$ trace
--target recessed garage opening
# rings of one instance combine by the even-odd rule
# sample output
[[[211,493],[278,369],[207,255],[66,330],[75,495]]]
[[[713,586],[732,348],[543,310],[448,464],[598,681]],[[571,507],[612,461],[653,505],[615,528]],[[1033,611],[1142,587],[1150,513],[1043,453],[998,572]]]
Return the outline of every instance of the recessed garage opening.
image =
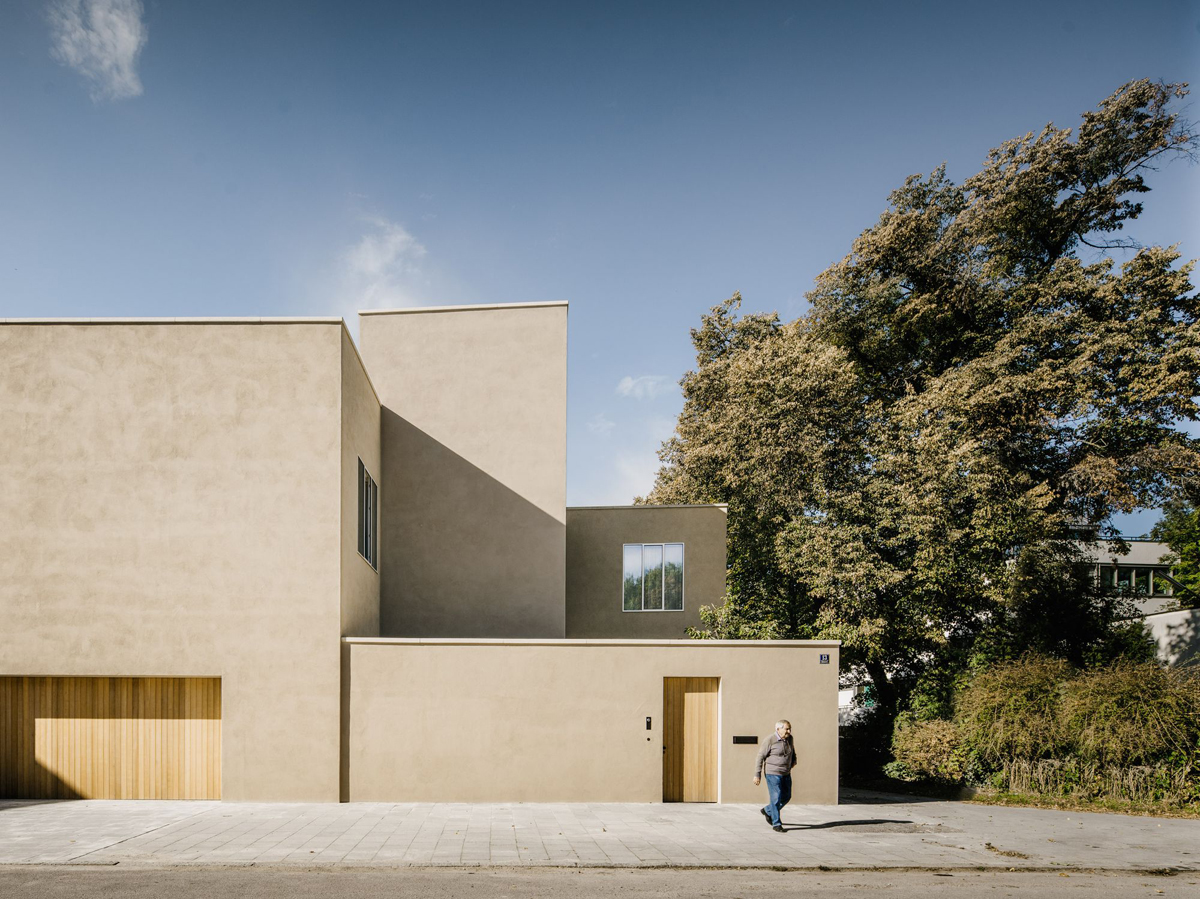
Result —
[[[219,799],[221,795],[221,682],[219,678],[97,677],[0,677],[0,798],[37,799]]]

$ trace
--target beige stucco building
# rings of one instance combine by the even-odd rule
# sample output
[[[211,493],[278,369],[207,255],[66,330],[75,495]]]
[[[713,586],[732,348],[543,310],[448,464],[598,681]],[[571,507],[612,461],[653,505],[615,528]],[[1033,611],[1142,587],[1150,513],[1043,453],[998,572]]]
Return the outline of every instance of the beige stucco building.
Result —
[[[204,319],[0,321],[0,700],[0,797],[218,798],[241,800],[755,801],[764,797],[750,785],[755,748],[779,716],[792,718],[802,761],[794,791],[801,802],[837,801],[837,643],[690,641],[702,605],[720,602],[725,590],[725,507],[566,507],[566,303],[364,312],[359,353],[340,319]],[[443,743],[470,721],[470,758],[447,765]],[[579,754],[571,771],[546,759],[563,739]]]

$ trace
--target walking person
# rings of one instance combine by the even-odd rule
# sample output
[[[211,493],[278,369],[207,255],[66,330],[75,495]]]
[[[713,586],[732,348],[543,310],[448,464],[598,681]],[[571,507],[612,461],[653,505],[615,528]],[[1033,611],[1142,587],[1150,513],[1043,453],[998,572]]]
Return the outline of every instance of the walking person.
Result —
[[[761,811],[775,832],[784,832],[781,821],[781,811],[791,798],[792,787],[791,770],[797,763],[789,721],[781,719],[775,723],[774,733],[765,740],[757,755],[754,782],[756,786],[760,784],[764,766],[770,801]]]

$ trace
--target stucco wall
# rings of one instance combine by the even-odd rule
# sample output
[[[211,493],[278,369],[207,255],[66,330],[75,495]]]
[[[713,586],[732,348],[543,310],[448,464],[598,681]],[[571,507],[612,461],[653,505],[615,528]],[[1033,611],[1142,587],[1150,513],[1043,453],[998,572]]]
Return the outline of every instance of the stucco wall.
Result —
[[[381,631],[384,635],[561,637],[565,634],[566,304],[535,304],[492,307],[454,307],[361,314],[361,351],[383,406],[383,472],[381,548]]]
[[[1156,642],[1159,659],[1170,665],[1186,665],[1200,663],[1200,609],[1179,609],[1145,616],[1145,625]]]
[[[662,800],[663,678],[671,676],[720,676],[720,802],[765,802],[766,790],[751,783],[758,745],[732,745],[733,735],[767,736],[780,716],[792,720],[799,762],[794,774],[795,802],[833,804],[837,802],[837,644],[816,642],[688,641],[665,642],[577,641],[349,641],[349,799],[364,801],[597,801],[658,802]],[[828,665],[818,662],[821,652],[830,656]]]
[[[358,551],[358,518],[359,514],[358,463],[360,458],[382,493],[384,488],[381,478],[381,407],[349,335],[343,329],[341,341],[341,421],[342,433],[341,456],[341,581],[342,591],[341,636],[379,636],[379,595],[380,575]]]
[[[223,681],[222,779],[226,799],[337,800],[339,758],[340,420],[341,322],[327,319],[319,323],[127,323],[0,325],[0,635],[0,675],[218,676]]]
[[[1152,566],[1161,565],[1160,559],[1171,552],[1170,547],[1164,543],[1156,541],[1135,539],[1127,541],[1128,553],[1118,554],[1116,544],[1110,541],[1101,541],[1091,550],[1095,555],[1099,564],[1110,564]]]
[[[685,638],[687,627],[700,627],[699,606],[721,602],[726,588],[726,507],[721,505],[645,506],[568,508],[567,515],[566,636],[573,638]],[[667,543],[684,543],[684,602],[682,611],[622,611],[623,546],[627,543]]]

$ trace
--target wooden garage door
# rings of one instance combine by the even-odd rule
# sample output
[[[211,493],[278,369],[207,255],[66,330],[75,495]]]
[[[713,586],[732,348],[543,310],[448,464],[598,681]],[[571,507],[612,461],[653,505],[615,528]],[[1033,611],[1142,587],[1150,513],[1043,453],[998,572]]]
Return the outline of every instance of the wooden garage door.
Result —
[[[39,677],[0,677],[0,798],[220,799],[221,685],[218,678]]]
[[[664,678],[664,719],[663,802],[717,802],[718,701],[719,679],[714,677],[687,677],[683,678]]]

